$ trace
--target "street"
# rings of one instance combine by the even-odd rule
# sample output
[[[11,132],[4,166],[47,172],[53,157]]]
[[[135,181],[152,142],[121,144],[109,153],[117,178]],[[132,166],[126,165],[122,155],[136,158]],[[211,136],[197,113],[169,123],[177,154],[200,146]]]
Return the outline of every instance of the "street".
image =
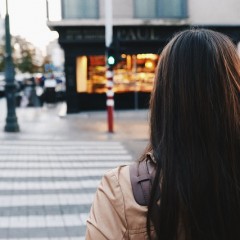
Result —
[[[143,151],[147,143],[148,132],[147,121],[147,110],[135,111],[124,111],[115,113],[115,133],[111,134],[107,133],[106,112],[88,112],[64,116],[64,103],[53,106],[45,106],[41,108],[17,108],[18,121],[20,128],[20,133],[3,133],[6,113],[5,99],[0,99],[0,105],[1,112],[0,121],[0,167],[1,171],[0,178],[0,239],[57,240],[75,240],[84,239],[87,218],[96,189],[102,176],[107,170],[122,164],[128,164],[138,158]]]

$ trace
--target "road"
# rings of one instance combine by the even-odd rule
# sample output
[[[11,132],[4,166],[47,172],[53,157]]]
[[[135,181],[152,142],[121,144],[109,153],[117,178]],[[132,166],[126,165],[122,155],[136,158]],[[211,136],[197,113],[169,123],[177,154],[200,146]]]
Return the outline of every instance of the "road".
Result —
[[[17,133],[10,133],[0,132],[0,239],[20,240],[79,240],[84,239],[87,218],[96,189],[102,176],[107,170],[122,164],[128,164],[139,157],[147,144],[148,129],[147,124],[147,111],[127,111],[115,112],[115,133],[109,134],[106,130],[105,112],[94,112],[74,114],[65,116],[62,112],[65,104],[59,104],[55,106],[45,106],[41,108],[20,108],[16,110],[21,131]],[[6,112],[4,98],[0,102],[1,115],[0,120],[0,126],[3,130]]]
[[[97,186],[102,176],[107,170],[115,167],[121,164],[129,164],[133,159],[123,145],[119,142],[114,141],[110,142],[106,141],[64,141],[60,140],[52,141],[47,140],[22,141],[16,140],[6,141],[0,141],[0,239],[72,239],[84,239],[86,221],[94,195]]]

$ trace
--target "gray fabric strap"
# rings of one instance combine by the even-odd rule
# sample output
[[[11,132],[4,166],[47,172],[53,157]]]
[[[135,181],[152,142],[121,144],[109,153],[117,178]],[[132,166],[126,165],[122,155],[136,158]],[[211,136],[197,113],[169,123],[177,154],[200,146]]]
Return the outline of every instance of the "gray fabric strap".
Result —
[[[155,164],[149,160],[147,157],[145,160],[138,162],[133,163],[135,164],[130,165],[130,177],[132,188],[133,193],[135,200],[138,204],[143,206],[147,206],[149,202],[151,189],[153,178],[154,180],[155,167],[151,165]]]
[[[147,166],[147,162],[145,161],[140,161],[138,169],[139,177],[138,177],[140,185],[142,189],[144,199],[144,203],[147,204],[148,204],[150,197],[151,181],[151,177],[148,170]]]

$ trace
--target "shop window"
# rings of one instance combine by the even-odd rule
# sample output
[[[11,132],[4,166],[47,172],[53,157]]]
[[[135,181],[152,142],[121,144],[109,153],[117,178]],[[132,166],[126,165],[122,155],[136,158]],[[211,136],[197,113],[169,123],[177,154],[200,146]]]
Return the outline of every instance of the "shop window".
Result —
[[[101,56],[89,56],[88,59],[88,88],[87,92],[90,93],[102,93],[106,92],[106,75],[105,56],[103,55]]]
[[[135,16],[137,18],[186,18],[187,16],[187,5],[186,0],[134,0],[134,4]]]
[[[76,77],[77,81],[76,84],[77,88],[77,92],[87,92],[87,57],[85,56],[81,56],[77,58],[76,66]]]
[[[91,18],[98,18],[99,16],[99,9],[98,0],[62,0],[62,18],[65,19],[74,19]]]
[[[155,54],[146,54],[128,55],[122,54],[123,61],[119,63],[114,71],[114,92],[126,92],[130,91],[141,92],[151,92],[153,87],[156,66],[159,58],[159,56]]]
[[[159,58],[159,56],[154,54],[144,54],[130,55],[122,54],[122,61],[117,64],[114,68],[114,85],[113,89],[115,93],[122,92],[151,92],[153,87],[156,66]],[[105,93],[107,89],[106,86],[106,75],[105,56],[104,55],[100,56],[81,56],[77,58],[77,92],[98,93]]]

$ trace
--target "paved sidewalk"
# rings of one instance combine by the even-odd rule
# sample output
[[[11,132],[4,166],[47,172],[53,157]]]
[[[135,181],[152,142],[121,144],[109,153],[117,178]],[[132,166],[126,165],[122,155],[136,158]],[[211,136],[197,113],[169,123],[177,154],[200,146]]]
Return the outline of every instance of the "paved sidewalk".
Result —
[[[115,112],[115,133],[111,134],[107,133],[106,112],[92,112],[75,114],[63,116],[64,104],[59,104],[55,106],[45,106],[41,108],[17,108],[17,114],[21,132],[17,133],[6,133],[0,130],[0,239],[20,240],[79,240],[84,239],[86,221],[96,188],[105,171],[121,164],[127,164],[136,159],[144,149],[147,143],[148,134],[147,117],[148,111],[144,110],[138,111],[125,111]],[[6,112],[5,100],[0,98],[0,129],[4,129]]]
[[[64,117],[59,117],[59,113],[64,109],[64,104],[44,106],[43,108],[17,108],[17,116],[21,132],[19,133],[6,134],[3,130],[5,124],[6,108],[5,99],[0,99],[0,138],[11,139],[11,138],[22,139],[48,139],[55,140],[59,139],[92,140],[109,141],[114,140],[123,142],[133,155],[137,157],[143,150],[145,148],[149,133],[148,128],[148,110],[137,110],[115,111],[114,118],[114,133],[112,134],[107,132],[107,116],[105,111],[93,112],[84,112],[76,114],[71,114]]]

